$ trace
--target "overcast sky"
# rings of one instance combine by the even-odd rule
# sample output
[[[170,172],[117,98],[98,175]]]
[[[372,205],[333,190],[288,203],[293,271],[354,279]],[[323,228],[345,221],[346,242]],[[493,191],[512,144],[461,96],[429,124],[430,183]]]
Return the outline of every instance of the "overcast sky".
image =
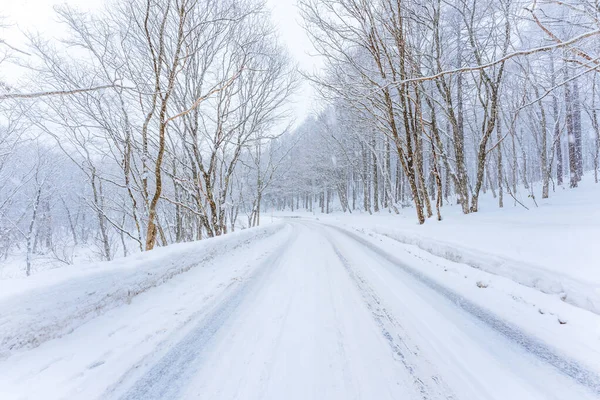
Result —
[[[314,56],[315,52],[310,40],[302,27],[300,23],[300,17],[296,5],[297,0],[267,0],[272,8],[273,18],[281,35],[282,40],[298,64],[300,69],[309,72],[314,72],[320,68],[320,64],[318,58]],[[311,112],[315,111],[315,93],[311,86],[308,82],[304,82],[295,102],[294,110],[296,115],[297,123],[307,117]]]
[[[3,4],[0,8],[0,15],[4,16],[11,25],[8,29],[3,29],[0,35],[13,45],[17,45],[23,40],[21,31],[38,31],[51,35],[60,29],[53,9],[54,5],[66,3],[76,6],[82,9],[92,10],[102,6],[104,0],[0,0]],[[311,72],[319,69],[319,63],[317,58],[311,55],[314,51],[309,39],[300,24],[300,18],[296,5],[297,0],[267,0],[268,6],[272,9],[273,19],[281,35],[282,42],[288,47],[290,53],[301,69]],[[308,83],[304,83],[297,96],[293,99],[294,103],[293,108],[297,124],[305,118],[314,110],[315,99],[314,92]],[[5,67],[0,75],[5,77],[14,73]]]

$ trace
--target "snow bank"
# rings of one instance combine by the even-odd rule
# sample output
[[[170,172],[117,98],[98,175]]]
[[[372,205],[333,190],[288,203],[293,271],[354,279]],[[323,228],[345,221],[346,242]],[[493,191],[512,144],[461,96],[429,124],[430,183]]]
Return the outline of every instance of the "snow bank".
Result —
[[[446,243],[442,241],[419,236],[413,233],[407,234],[398,231],[377,227],[373,231],[403,243],[415,246],[432,254],[454,262],[461,263],[493,274],[502,276],[529,287],[537,289],[544,293],[559,295],[562,300],[568,303],[600,315],[600,288],[587,282],[582,282],[566,275],[546,270],[535,265],[469,248],[460,246],[454,243]]]
[[[442,211],[443,221],[439,222],[432,218],[422,225],[415,223],[414,208],[402,209],[400,215],[391,214],[386,210],[372,215],[356,212],[351,215],[338,213],[326,215],[317,212],[313,214],[298,212],[277,215],[293,215],[319,219],[326,222],[361,231],[382,234],[405,244],[413,245],[434,255],[508,278],[521,284],[558,297],[570,304],[600,315],[600,263],[598,259],[598,241],[600,237],[600,186],[587,176],[576,189],[557,187],[548,199],[537,199],[537,206],[524,189],[519,192],[520,201],[528,206],[528,210],[516,204],[507,196],[504,200],[504,208],[498,208],[498,200],[493,198],[490,193],[482,194],[479,213],[463,215],[459,206],[445,203]]]
[[[46,341],[69,333],[79,326],[111,309],[130,302],[133,297],[165,282],[173,277],[211,260],[220,255],[231,251],[249,242],[270,236],[282,229],[283,224],[275,224],[264,227],[244,230],[219,237],[191,243],[177,244],[113,261],[82,266],[73,266],[42,272],[29,278],[0,281],[0,359],[6,357],[18,349],[35,347]]]

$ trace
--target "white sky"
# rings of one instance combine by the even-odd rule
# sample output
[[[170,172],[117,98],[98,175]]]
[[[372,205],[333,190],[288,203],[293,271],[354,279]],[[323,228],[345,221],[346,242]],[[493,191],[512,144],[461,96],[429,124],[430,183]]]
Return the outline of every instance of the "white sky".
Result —
[[[0,5],[0,16],[6,17],[5,23],[10,23],[10,28],[0,29],[0,37],[4,38],[9,44],[18,45],[23,41],[22,31],[37,31],[49,35],[55,35],[60,29],[53,9],[54,5],[66,3],[73,5],[79,8],[92,10],[102,6],[104,0],[0,0],[4,4]],[[296,4],[297,0],[267,0],[268,7],[272,9],[273,19],[281,35],[281,40],[297,63],[300,69],[310,72],[317,71],[320,67],[318,58],[310,55],[315,53],[309,39],[300,24],[300,18]],[[297,125],[315,110],[315,98],[314,91],[308,83],[304,82],[298,94],[293,100],[293,108]],[[11,67],[3,65],[0,76],[12,75]]]
[[[290,53],[302,71],[313,72],[319,69],[321,65],[319,61],[318,57],[314,56],[315,52],[310,40],[302,27],[300,23],[300,16],[296,7],[297,0],[267,0],[268,4],[272,7],[272,17],[281,35],[283,43],[287,46]],[[294,109],[296,117],[296,124],[302,122],[307,116],[316,111],[316,98],[314,90],[308,82],[303,82],[302,87],[294,100],[295,104]]]

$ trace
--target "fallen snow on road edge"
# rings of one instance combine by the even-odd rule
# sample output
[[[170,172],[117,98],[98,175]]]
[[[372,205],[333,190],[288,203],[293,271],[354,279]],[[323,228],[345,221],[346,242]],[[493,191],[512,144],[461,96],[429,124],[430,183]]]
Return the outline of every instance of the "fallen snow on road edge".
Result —
[[[283,224],[275,224],[265,227],[244,230],[219,237],[190,243],[177,244],[113,261],[49,271],[50,279],[45,279],[45,273],[41,273],[29,279],[0,281],[0,359],[5,358],[17,350],[35,347],[48,340],[60,337],[71,332],[79,326],[111,309],[129,303],[134,297],[218,256],[231,251],[248,242],[273,235],[282,229]]]

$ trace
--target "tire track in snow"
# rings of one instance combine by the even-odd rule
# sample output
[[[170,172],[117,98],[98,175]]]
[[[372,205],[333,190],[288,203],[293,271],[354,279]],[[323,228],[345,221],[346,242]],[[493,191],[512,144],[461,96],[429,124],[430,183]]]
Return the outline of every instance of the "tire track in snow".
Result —
[[[190,331],[177,343],[170,348],[164,356],[139,378],[121,395],[117,394],[122,384],[127,380],[128,372],[107,395],[112,397],[116,395],[122,400],[161,400],[178,398],[182,391],[201,365],[205,351],[209,348],[211,342],[219,331],[231,317],[250,292],[254,291],[280,264],[280,260],[286,253],[286,247],[297,238],[297,233],[295,229],[289,239],[261,263],[255,269],[245,281],[235,286],[230,294],[223,300]],[[136,366],[130,372],[135,371]]]
[[[0,360],[4,360],[17,351],[37,347],[44,343],[67,335],[86,323],[112,310],[129,303],[137,296],[197,267],[210,263],[219,256],[224,247],[229,251],[233,251],[253,241],[261,240],[277,234],[283,228],[276,225],[243,232],[231,237],[199,243],[176,244],[174,248],[179,250],[175,252],[163,248],[157,257],[139,254],[130,259],[116,259],[101,268],[92,268],[73,275],[71,279],[60,280],[53,284],[42,286],[4,298],[0,299]],[[190,249],[195,249],[193,257]]]
[[[482,307],[417,270],[409,266],[367,240],[354,233],[333,225],[321,224],[342,234],[356,242],[393,265],[399,268],[413,278],[449,300],[462,310],[473,316],[512,342],[517,344],[530,354],[553,367],[562,374],[570,378],[582,386],[590,390],[596,395],[600,395],[600,375],[578,362],[562,354],[536,338],[527,334],[517,327],[509,323]]]
[[[440,399],[452,400],[456,398],[450,389],[439,376],[430,374],[422,365],[427,363],[431,370],[436,369],[421,355],[420,348],[407,340],[409,336],[405,334],[404,330],[394,316],[386,310],[385,305],[366,280],[354,269],[352,265],[344,256],[328,233],[324,230],[323,234],[327,238],[335,253],[353,282],[357,287],[359,292],[378,327],[392,350],[395,359],[401,363],[412,378],[418,392],[423,400]]]

